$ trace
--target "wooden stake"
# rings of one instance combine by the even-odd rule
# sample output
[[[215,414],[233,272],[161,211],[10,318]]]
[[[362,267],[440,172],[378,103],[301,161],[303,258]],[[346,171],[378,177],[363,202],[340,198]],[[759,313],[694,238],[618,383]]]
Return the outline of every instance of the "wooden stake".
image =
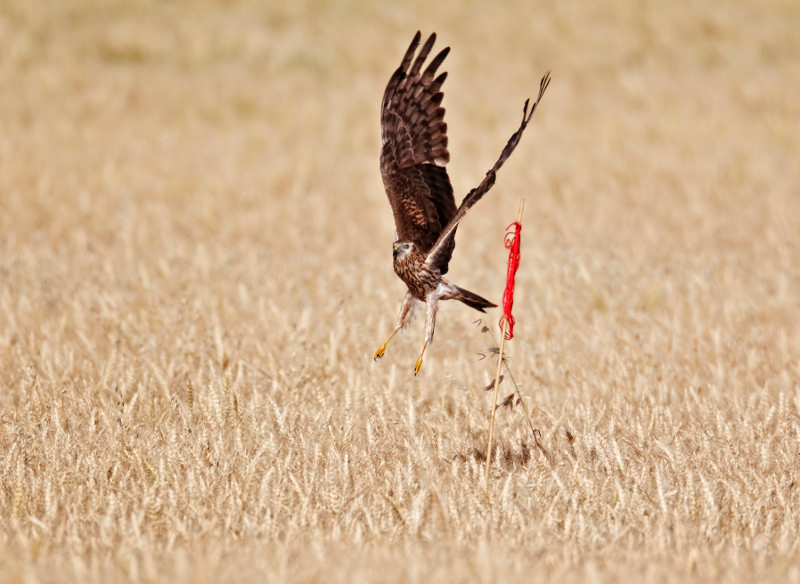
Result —
[[[508,323],[504,319],[501,338],[498,354],[498,359],[494,385],[493,398],[491,412],[489,434],[486,457],[485,480],[485,495],[488,502],[489,499],[489,478],[492,456],[493,437],[495,424],[496,410],[501,372],[501,368],[503,363],[504,348],[508,329]],[[525,200],[523,197],[520,202],[518,218],[517,222],[521,225]]]

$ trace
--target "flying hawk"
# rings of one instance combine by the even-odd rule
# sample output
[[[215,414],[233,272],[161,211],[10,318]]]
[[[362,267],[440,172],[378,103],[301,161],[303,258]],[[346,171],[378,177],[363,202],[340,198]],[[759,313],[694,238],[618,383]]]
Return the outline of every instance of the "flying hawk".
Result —
[[[444,279],[455,245],[454,239],[459,222],[471,207],[488,192],[495,182],[496,173],[513,151],[550,82],[549,72],[542,78],[537,99],[528,112],[529,100],[525,101],[521,125],[509,140],[497,161],[480,184],[466,195],[460,205],[456,207],[453,191],[445,166],[449,161],[448,143],[441,88],[448,73],[435,74],[449,52],[449,46],[438,53],[423,71],[422,67],[434,44],[437,35],[431,35],[414,58],[422,36],[417,31],[400,65],[391,77],[384,93],[381,111],[382,148],[380,158],[381,175],[393,213],[396,227],[396,240],[393,245],[393,269],[408,288],[401,305],[396,327],[374,355],[376,360],[382,357],[391,338],[411,321],[417,300],[426,302],[427,316],[425,340],[415,366],[415,376],[420,369],[424,353],[433,338],[438,300],[456,299],[479,311],[496,305],[476,294],[459,287]]]

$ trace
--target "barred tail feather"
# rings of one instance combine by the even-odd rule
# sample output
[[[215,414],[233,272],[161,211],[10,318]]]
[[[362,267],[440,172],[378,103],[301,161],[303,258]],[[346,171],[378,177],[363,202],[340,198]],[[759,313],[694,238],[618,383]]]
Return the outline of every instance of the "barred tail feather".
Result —
[[[497,305],[474,293],[454,285],[451,285],[453,290],[452,298],[457,299],[468,306],[481,312],[485,312],[484,309],[487,308],[496,307]]]

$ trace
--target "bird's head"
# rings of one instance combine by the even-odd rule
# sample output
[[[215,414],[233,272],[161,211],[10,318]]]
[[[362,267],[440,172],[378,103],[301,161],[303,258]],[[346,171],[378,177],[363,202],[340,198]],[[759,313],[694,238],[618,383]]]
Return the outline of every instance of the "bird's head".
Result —
[[[396,241],[393,245],[393,257],[395,260],[402,259],[414,248],[413,242]]]

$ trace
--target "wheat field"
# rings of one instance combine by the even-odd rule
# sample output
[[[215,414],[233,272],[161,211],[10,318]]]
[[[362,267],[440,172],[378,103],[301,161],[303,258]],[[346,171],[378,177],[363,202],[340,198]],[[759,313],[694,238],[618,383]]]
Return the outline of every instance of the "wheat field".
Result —
[[[800,35],[800,5],[794,0],[715,3],[570,0],[566,2],[164,2],[4,0],[0,10],[0,582],[68,582],[800,582]],[[499,410],[488,500],[483,493],[483,463],[495,361],[481,357],[495,344],[497,309],[484,317],[454,301],[441,305],[435,341],[417,378],[412,369],[424,334],[419,320],[393,340],[380,363],[371,356],[393,326],[404,288],[391,268],[392,219],[378,172],[378,111],[382,90],[417,28],[451,46],[445,94],[452,160],[449,169],[458,199],[480,181],[519,122],[523,100],[536,93],[541,75],[551,68],[553,81],[517,151],[501,171],[495,188],[462,222],[449,278],[498,302],[506,279],[503,236],[523,197],[526,205],[509,366],[530,411],[533,434],[520,407]],[[500,398],[513,390],[507,374]]]

